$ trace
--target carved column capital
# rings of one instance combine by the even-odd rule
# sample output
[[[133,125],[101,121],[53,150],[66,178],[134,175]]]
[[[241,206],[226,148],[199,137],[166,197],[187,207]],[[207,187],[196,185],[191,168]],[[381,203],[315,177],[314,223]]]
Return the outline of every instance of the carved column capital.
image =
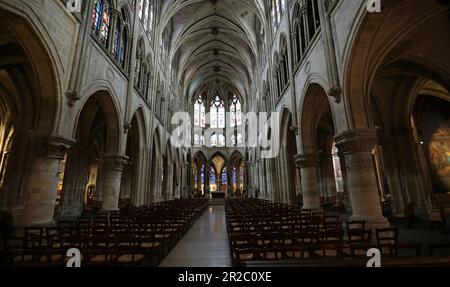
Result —
[[[340,86],[333,86],[335,87],[331,87],[328,91],[328,96],[334,98],[335,102],[339,103],[341,99],[342,89]]]
[[[73,90],[67,90],[65,93],[65,95],[67,99],[67,104],[70,108],[71,107],[75,106],[76,102],[81,99],[81,98],[77,91]]]
[[[105,167],[106,168],[110,170],[121,171],[123,171],[124,168],[128,162],[129,158],[125,156],[105,155],[102,160]]]
[[[312,154],[299,154],[294,156],[294,162],[298,169],[299,168],[314,167],[318,166],[319,161],[318,154],[314,153],[310,153]]]
[[[71,146],[75,144],[74,140],[64,138],[55,136],[45,137],[37,136],[39,137],[33,137],[31,140],[34,150],[34,154],[39,157],[46,157],[58,159],[63,159],[67,151]]]
[[[372,152],[373,148],[377,143],[377,134],[376,130],[372,129],[365,130],[357,130],[347,131],[337,135],[335,138],[335,141],[338,148],[340,154],[354,153],[363,152]]]

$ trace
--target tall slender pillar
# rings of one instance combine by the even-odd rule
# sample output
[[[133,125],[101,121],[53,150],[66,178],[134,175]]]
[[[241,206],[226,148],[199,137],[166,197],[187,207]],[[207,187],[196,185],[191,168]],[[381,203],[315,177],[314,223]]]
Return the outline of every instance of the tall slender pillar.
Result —
[[[325,197],[335,196],[336,194],[336,186],[333,167],[333,160],[332,156],[327,154],[328,155],[322,155],[319,160],[320,166],[320,171],[321,177],[320,181],[322,190]]]
[[[233,191],[233,182],[232,178],[233,174],[232,168],[232,164],[233,163],[229,162],[227,164],[227,197],[228,195],[228,190],[231,191]]]
[[[212,163],[208,162],[206,164],[205,162],[204,181],[204,191],[203,189],[204,194],[205,196],[207,192],[210,191],[210,176],[211,164]]]
[[[49,138],[45,139],[33,139],[33,159],[29,168],[28,177],[26,181],[26,195],[23,214],[21,222],[23,226],[40,225],[48,224],[52,222],[55,208],[60,166],[61,162],[72,142],[59,138]]]
[[[321,208],[320,203],[320,199],[318,181],[318,154],[313,153],[311,154],[306,154],[298,155],[294,156],[294,160],[296,165],[300,170],[301,183],[303,196],[303,209],[320,210]]]
[[[372,227],[384,227],[388,226],[388,220],[382,215],[382,211],[378,189],[376,174],[372,156],[372,152],[376,142],[376,130],[355,130],[342,133],[336,136],[335,139],[339,151],[345,159],[345,166],[342,167],[346,170],[346,182],[349,192],[353,213],[351,219],[356,220],[364,220]]]
[[[101,192],[103,201],[101,212],[106,212],[110,211],[119,210],[118,206],[121,182],[122,173],[124,166],[127,162],[128,158],[120,156],[105,156],[102,163],[103,167]]]

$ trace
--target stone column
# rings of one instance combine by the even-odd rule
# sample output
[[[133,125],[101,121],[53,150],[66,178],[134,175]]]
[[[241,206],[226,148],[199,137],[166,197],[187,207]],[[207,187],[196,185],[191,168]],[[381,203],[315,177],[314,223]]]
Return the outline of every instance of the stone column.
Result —
[[[301,183],[303,196],[303,209],[320,210],[321,208],[320,204],[320,200],[317,171],[318,167],[318,154],[313,153],[311,154],[301,154],[294,156],[294,160],[296,165],[300,170]]]
[[[205,167],[204,184],[204,188],[203,192],[205,196],[207,194],[205,193],[209,190],[210,186],[210,181],[209,183],[210,177],[211,164],[212,163],[209,162],[205,163]]]
[[[121,182],[122,173],[124,166],[127,162],[128,158],[121,156],[105,156],[102,163],[103,167],[101,192],[103,200],[102,208],[101,208],[100,212],[106,212],[110,211],[119,210],[118,206]]]
[[[372,151],[376,143],[376,130],[355,130],[342,133],[336,136],[335,139],[339,152],[345,159],[345,164],[342,168],[346,170],[346,183],[348,188],[353,211],[352,220],[364,220],[372,227],[385,227],[389,225],[387,219],[383,217],[379,194],[375,169],[372,157]]]
[[[73,142],[60,138],[48,138],[42,139],[32,139],[32,153],[33,159],[29,168],[28,177],[26,181],[26,196],[24,204],[24,209],[21,224],[25,226],[38,225],[44,225],[53,222],[54,211],[56,202],[57,188],[59,177],[59,173],[61,162],[70,146]]]
[[[322,188],[324,192],[324,198],[336,195],[336,186],[333,167],[333,159],[331,155],[322,155],[319,160],[320,164],[321,178],[321,182]]]
[[[231,190],[231,192],[233,187],[232,174],[233,176],[232,167],[233,169],[232,164],[233,163],[229,162],[227,164],[227,197],[228,195],[228,190]]]

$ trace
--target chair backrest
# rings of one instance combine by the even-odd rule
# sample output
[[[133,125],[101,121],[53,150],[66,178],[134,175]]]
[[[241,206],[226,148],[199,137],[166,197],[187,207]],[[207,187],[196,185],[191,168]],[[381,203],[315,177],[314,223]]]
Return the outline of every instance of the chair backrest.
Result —
[[[25,233],[26,237],[27,245],[30,248],[35,247],[39,247],[43,246],[44,240],[44,228],[42,227],[29,227],[25,228]]]
[[[397,228],[384,228],[378,229],[377,227],[376,232],[376,238],[378,246],[394,245],[398,244],[398,236],[399,232]]]
[[[349,230],[358,230],[365,231],[365,221],[349,220],[346,225],[348,231]]]
[[[352,220],[354,221],[347,221],[347,226],[346,224],[348,241],[350,244],[355,243],[362,244],[368,242],[366,241],[370,241],[370,238],[366,238],[366,236],[370,237],[371,234],[366,232],[365,225],[365,221],[358,221]]]

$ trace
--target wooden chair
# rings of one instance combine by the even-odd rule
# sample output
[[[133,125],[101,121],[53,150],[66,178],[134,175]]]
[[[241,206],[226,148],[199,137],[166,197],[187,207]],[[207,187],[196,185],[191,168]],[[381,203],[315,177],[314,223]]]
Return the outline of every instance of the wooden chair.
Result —
[[[377,245],[382,253],[383,255],[396,256],[398,255],[398,236],[399,232],[397,228],[383,228],[381,229],[376,229],[376,237]]]
[[[372,233],[371,229],[366,230],[365,225],[365,221],[357,221],[353,220],[351,221],[347,221],[346,228],[347,237],[345,241],[347,248],[344,248],[344,252],[351,257],[364,256],[366,255],[367,247],[372,246],[371,241]]]

